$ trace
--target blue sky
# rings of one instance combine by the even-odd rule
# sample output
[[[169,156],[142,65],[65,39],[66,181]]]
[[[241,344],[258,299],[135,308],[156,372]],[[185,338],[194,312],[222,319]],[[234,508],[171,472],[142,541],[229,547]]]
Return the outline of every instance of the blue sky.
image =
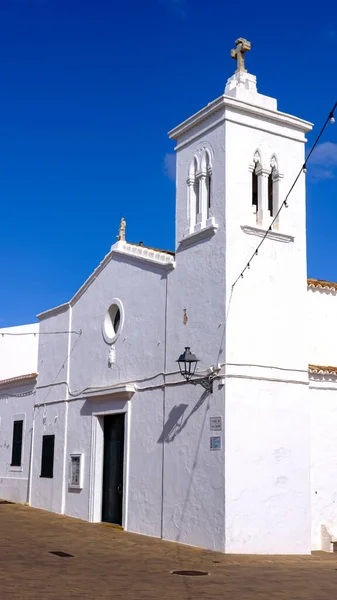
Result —
[[[221,94],[235,66],[229,54],[235,39],[241,35],[252,41],[252,50],[247,58],[249,71],[257,76],[259,92],[278,98],[279,110],[297,115],[315,123],[314,131],[309,137],[309,147],[336,98],[336,80],[337,6],[330,0],[319,8],[306,2],[259,3],[188,0],[149,0],[120,3],[106,0],[0,0],[0,273],[1,277],[0,322],[1,327],[34,321],[37,313],[67,301],[89,275],[114,243],[121,215],[127,219],[127,240],[170,249],[174,249],[174,217],[175,187],[172,178],[172,155],[174,144],[167,138],[167,131]],[[308,276],[337,280],[337,124],[329,127],[308,171],[307,204],[308,236]]]

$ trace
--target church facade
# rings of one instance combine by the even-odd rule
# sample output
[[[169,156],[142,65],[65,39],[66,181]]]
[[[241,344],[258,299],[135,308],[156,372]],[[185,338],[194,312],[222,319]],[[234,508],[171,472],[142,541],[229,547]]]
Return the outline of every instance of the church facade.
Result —
[[[332,332],[336,320],[337,284],[307,278],[306,253],[305,172],[300,177],[289,198],[288,207],[276,214],[305,159],[306,134],[313,127],[309,122],[279,111],[275,99],[257,93],[256,78],[245,70],[244,53],[251,46],[240,38],[233,53],[238,68],[227,83],[224,94],[169,132],[176,145],[176,247],[174,253],[129,243],[123,219],[118,240],[71,301],[38,315],[38,348],[29,353],[37,358],[36,368],[20,365],[21,372],[4,378],[0,385],[1,440],[0,449],[0,497],[93,522],[106,521],[138,533],[228,553],[307,554],[316,549],[333,550],[337,524],[337,459],[335,421],[337,414],[337,371]],[[182,375],[176,361],[186,346],[201,359],[190,382]],[[264,235],[266,239],[249,270],[236,280]],[[30,386],[21,402],[22,385]]]

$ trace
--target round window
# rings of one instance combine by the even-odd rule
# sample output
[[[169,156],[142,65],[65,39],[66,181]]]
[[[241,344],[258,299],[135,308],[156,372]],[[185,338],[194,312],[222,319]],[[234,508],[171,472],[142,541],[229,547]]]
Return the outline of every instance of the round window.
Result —
[[[117,338],[121,330],[122,324],[122,307],[120,303],[115,301],[109,308],[105,316],[103,328],[103,332],[104,338],[108,343],[113,343]]]

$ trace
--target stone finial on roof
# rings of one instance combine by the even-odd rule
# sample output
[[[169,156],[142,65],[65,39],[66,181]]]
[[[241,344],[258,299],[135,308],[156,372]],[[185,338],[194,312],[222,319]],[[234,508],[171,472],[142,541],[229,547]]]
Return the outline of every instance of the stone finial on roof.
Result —
[[[247,40],[243,38],[239,38],[235,41],[236,49],[231,49],[231,57],[237,60],[237,67],[236,72],[247,72],[247,69],[245,69],[244,58],[244,54],[246,51],[250,51],[251,47],[251,43]]]
[[[116,236],[118,241],[125,241],[126,222],[124,218],[122,218],[120,222],[119,231],[118,236]]]

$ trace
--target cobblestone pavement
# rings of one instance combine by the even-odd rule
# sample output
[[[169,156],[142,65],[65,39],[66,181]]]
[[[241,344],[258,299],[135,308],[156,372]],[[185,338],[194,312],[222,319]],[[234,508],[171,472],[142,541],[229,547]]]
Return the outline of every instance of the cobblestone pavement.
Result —
[[[217,599],[234,600],[286,599],[331,600],[337,596],[337,555],[321,553],[306,557],[286,557],[226,555],[197,549],[121,531],[101,524],[92,524],[17,504],[0,504],[0,600],[50,599],[61,600],[68,598],[86,599],[167,600]],[[206,570],[210,575],[197,577],[184,577],[171,574],[172,570]],[[54,550],[74,555],[71,557],[61,557],[53,555]]]

